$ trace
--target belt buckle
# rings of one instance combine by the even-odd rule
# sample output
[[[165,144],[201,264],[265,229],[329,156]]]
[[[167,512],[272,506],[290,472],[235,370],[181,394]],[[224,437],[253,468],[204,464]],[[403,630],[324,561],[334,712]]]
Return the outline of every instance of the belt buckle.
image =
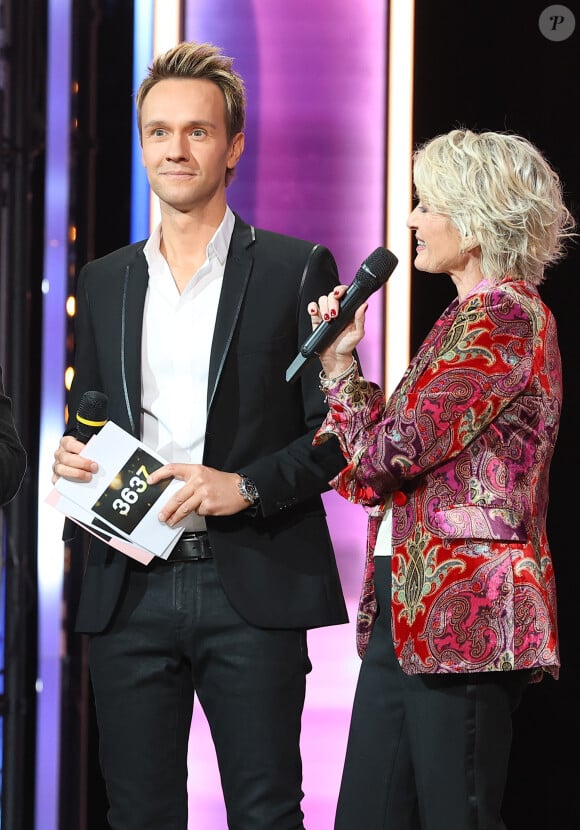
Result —
[[[202,533],[192,532],[182,536],[179,540],[170,554],[167,561],[172,562],[176,562],[199,561],[205,559],[212,558],[212,554],[209,545],[209,539],[206,532]]]

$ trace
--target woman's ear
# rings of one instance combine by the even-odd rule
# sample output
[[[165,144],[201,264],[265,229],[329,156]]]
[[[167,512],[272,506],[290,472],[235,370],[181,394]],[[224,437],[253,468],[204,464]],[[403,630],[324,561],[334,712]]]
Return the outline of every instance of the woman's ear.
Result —
[[[461,247],[460,249],[461,253],[466,253],[472,250],[478,246],[478,242],[474,234],[468,233],[463,236]]]

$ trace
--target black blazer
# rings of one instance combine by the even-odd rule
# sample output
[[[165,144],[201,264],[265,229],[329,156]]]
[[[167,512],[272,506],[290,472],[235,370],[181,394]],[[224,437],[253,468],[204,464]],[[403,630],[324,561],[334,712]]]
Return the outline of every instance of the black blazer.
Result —
[[[205,517],[218,572],[230,602],[249,623],[265,627],[307,628],[347,622],[347,614],[320,493],[346,463],[336,441],[314,448],[311,441],[327,410],[318,385],[319,361],[312,361],[295,384],[287,384],[284,373],[312,329],[306,305],[339,282],[335,260],[328,248],[248,226],[237,217],[227,260],[210,356],[204,464],[221,470],[245,473],[256,483],[261,499],[257,516],[248,510],[231,517]],[[69,397],[69,432],[74,431],[74,417],[83,392],[99,389],[109,397],[108,417],[125,430],[139,437],[141,390],[141,337],[148,272],[142,242],[127,246],[84,266],[78,277],[75,374]],[[92,538],[82,586],[76,630],[95,633],[104,629],[111,619],[121,591],[128,559],[102,542]]]
[[[27,466],[27,456],[16,429],[13,417],[10,398],[5,395],[2,377],[2,371],[0,367],[0,505],[4,505],[16,495],[23,479]]]

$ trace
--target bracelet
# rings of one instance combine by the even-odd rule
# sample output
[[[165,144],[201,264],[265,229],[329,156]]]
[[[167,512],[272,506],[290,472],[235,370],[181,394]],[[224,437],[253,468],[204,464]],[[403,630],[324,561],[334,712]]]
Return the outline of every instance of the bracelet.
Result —
[[[343,372],[336,376],[329,379],[322,370],[319,374],[320,386],[320,391],[325,391],[340,381],[346,379],[356,371],[357,365],[355,358],[353,357],[350,365]]]

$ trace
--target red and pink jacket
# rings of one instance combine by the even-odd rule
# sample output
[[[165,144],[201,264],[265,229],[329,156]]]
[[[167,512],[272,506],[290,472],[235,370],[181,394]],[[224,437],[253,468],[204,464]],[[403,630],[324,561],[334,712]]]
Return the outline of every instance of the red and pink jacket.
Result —
[[[540,679],[544,670],[558,677],[559,662],[554,571],[546,530],[550,464],[557,436],[562,398],[562,372],[555,320],[533,285],[509,278],[495,286],[481,284],[464,301],[454,300],[434,325],[388,401],[379,387],[355,374],[327,390],[329,412],[314,441],[320,443],[330,434],[337,435],[349,464],[331,483],[344,498],[365,506],[369,513],[366,565],[357,620],[357,645],[363,657],[376,615],[373,554],[384,504],[392,497],[392,624],[396,653],[405,673],[436,673],[534,669],[533,679]]]

